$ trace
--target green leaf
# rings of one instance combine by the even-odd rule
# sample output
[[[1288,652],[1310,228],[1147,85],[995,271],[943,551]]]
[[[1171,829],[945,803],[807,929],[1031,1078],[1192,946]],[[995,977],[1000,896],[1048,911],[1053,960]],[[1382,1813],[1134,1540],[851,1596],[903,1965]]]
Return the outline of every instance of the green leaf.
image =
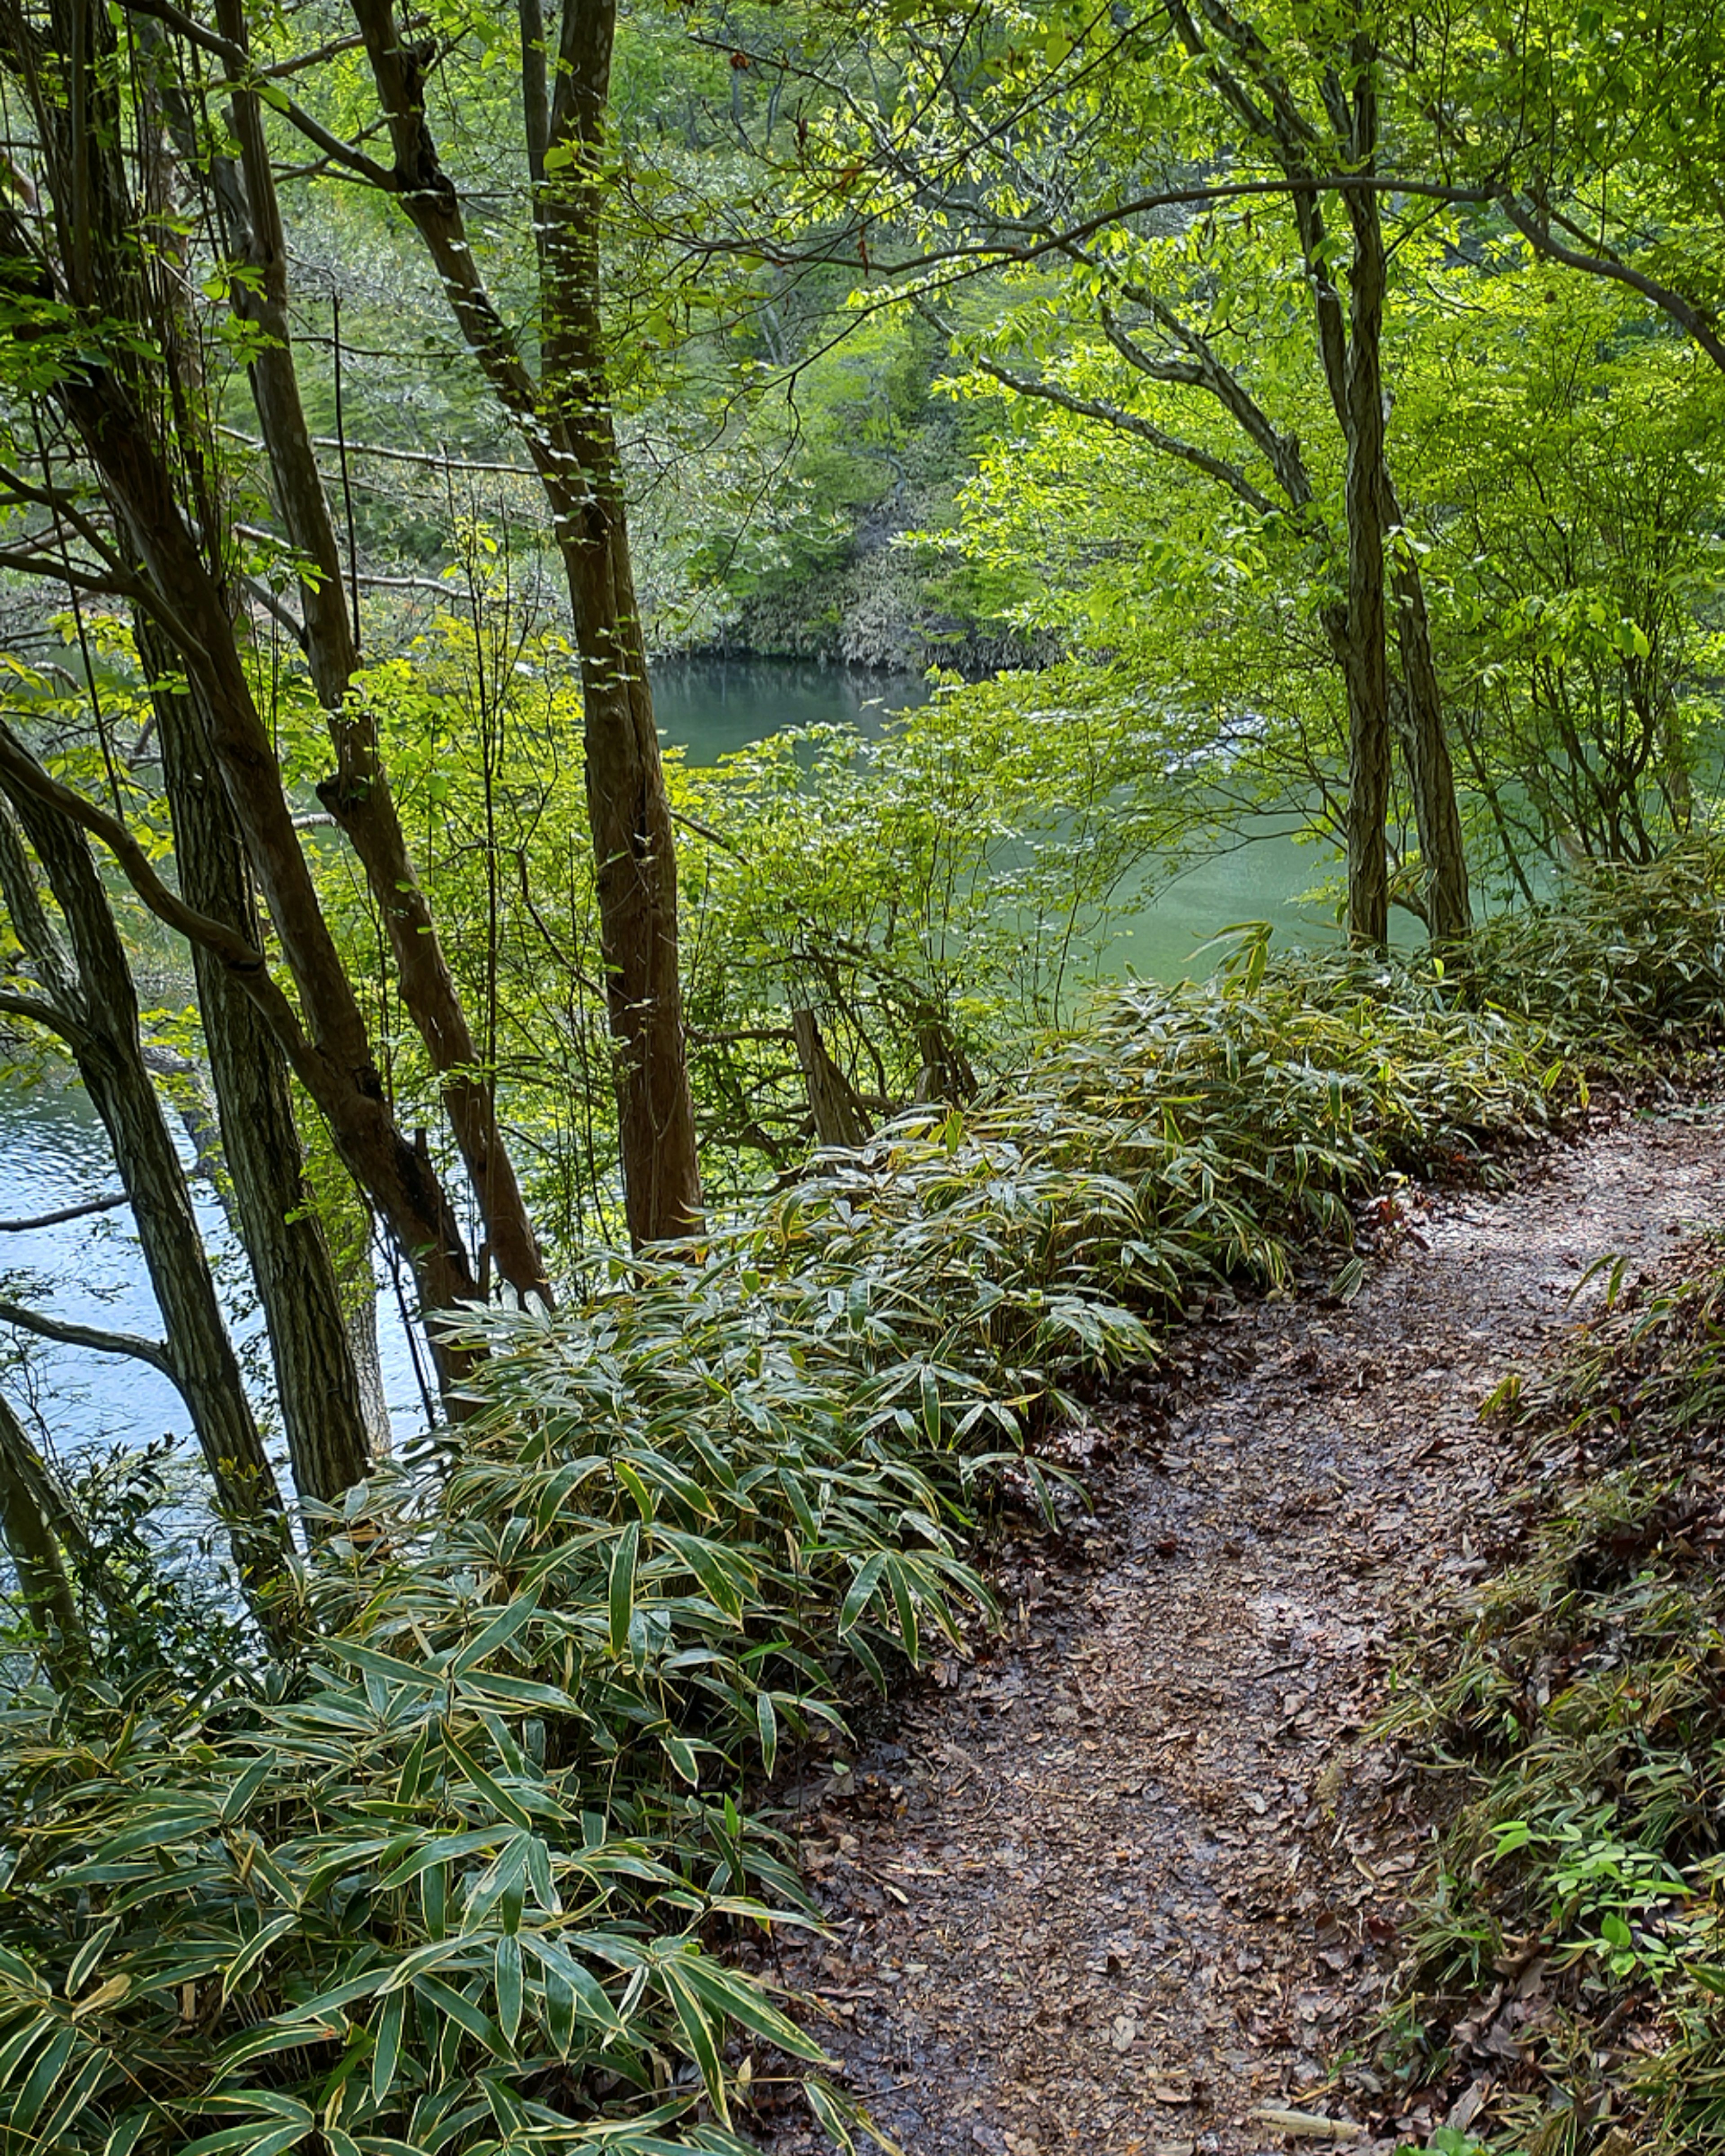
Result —
[[[121,2115],[103,2145],[102,2156],[131,2156],[146,2130],[160,2114],[149,2105],[137,2105],[130,2108]]]
[[[378,2008],[374,2025],[375,2041],[369,2075],[374,2102],[381,2107],[386,2104],[394,2084],[400,2055],[408,1994],[404,1990],[397,1990],[384,1997]]]
[[[79,1948],[69,1967],[64,1985],[64,1996],[69,1999],[75,1999],[100,1961],[103,1953],[120,1928],[121,1917],[114,1917],[103,1924]]]
[[[498,2058],[509,2056],[510,2050],[495,2023],[462,1992],[434,1974],[419,1974],[413,1979],[413,1988],[442,2015],[458,2025]]]
[[[691,2054],[700,2070],[710,2099],[722,2123],[728,2128],[730,2121],[721,2041],[698,1992],[688,1981],[680,1964],[668,1961],[660,1965],[657,1974],[673,2005]]]
[[[500,1815],[520,1827],[531,1827],[532,1817],[523,1804],[482,1767],[447,1728],[443,1738],[445,1752],[460,1775]]]
[[[613,1654],[621,1660],[629,1653],[630,1622],[634,1610],[634,1577],[641,1524],[633,1521],[624,1527],[618,1540],[610,1564],[608,1595],[610,1641]]]
[[[757,1722],[764,1774],[770,1779],[774,1771],[778,1746],[778,1728],[776,1711],[771,1694],[763,1690],[757,1693],[756,1703]]]
[[[842,1637],[855,1628],[868,1606],[885,1568],[886,1560],[884,1553],[877,1553],[866,1559],[859,1570],[842,1606],[838,1626]]]
[[[460,1653],[450,1666],[450,1675],[461,1677],[501,1645],[514,1636],[538,1609],[541,1589],[536,1586],[518,1597]]]
[[[521,2017],[523,1997],[521,1949],[518,1936],[506,1935],[497,1939],[494,1952],[494,1981],[498,2024],[506,2045],[514,2046]]]
[[[227,1965],[223,1974],[222,1997],[224,2004],[231,1996],[244,1976],[264,1958],[271,1945],[296,1928],[300,1920],[297,1912],[290,1910],[270,1920],[252,1936]]]

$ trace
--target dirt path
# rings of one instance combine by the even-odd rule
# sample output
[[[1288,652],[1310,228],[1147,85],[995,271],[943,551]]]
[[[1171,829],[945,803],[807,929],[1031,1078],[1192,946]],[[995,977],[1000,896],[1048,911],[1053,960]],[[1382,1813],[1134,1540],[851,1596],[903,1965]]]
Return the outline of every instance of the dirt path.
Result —
[[[1102,1446],[1086,1474],[1107,1502],[1082,1551],[1008,1575],[1020,1603],[1012,1639],[908,1702],[894,1739],[805,1794],[804,1858],[825,1897],[837,1935],[782,1965],[831,2010],[826,2036],[858,2092],[912,2155],[1239,2156],[1288,2145],[1254,2110],[1279,2104],[1369,2121],[1386,2148],[1440,2122],[1419,2108],[1397,2122],[1394,2097],[1359,2070],[1325,2082],[1337,2042],[1376,2007],[1395,1948],[1399,1881],[1417,1861],[1391,1758],[1360,1734],[1384,1703],[1385,1647],[1409,1607],[1484,1570],[1469,1536],[1491,1510],[1502,1461],[1476,1407],[1507,1371],[1544,1362],[1604,1281],[1569,1299],[1591,1261],[1614,1252],[1635,1270],[1691,1225],[1718,1218],[1725,1193],[1725,1127],[1702,1115],[1618,1121],[1529,1166],[1505,1196],[1451,1195],[1413,1204],[1405,1233],[1345,1307],[1306,1300],[1255,1307],[1193,1336],[1196,1368],[1170,1415],[1157,1391],[1097,1412]],[[787,2123],[774,2147],[803,2145]]]

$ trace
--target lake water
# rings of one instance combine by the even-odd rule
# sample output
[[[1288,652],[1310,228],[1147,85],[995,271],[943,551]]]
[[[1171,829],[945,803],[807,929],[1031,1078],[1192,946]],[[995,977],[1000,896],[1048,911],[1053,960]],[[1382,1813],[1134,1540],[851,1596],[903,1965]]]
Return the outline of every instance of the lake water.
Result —
[[[834,720],[872,726],[883,711],[921,701],[927,692],[921,680],[760,661],[680,662],[655,670],[655,705],[665,737],[702,764],[786,727]],[[1270,919],[1286,932],[1314,937],[1327,932],[1322,914],[1293,902],[1322,873],[1318,855],[1279,835],[1264,840],[1206,858],[1155,896],[1110,956],[1111,970],[1178,979],[1197,947],[1224,925],[1247,919]],[[124,1209],[56,1229],[0,1235],[0,1295],[85,1324],[150,1335],[160,1326],[128,1214]],[[0,1220],[33,1217],[100,1196],[117,1186],[104,1132],[76,1087],[0,1080]],[[63,1451],[105,1439],[138,1441],[186,1428],[182,1408],[168,1382],[141,1363],[32,1342],[28,1383],[44,1430]],[[423,1422],[419,1389],[393,1288],[380,1294],[380,1337],[387,1394],[400,1432],[416,1430]],[[243,1268],[217,1206],[196,1186],[200,1218],[223,1275],[238,1284]],[[242,1348],[260,1353],[254,1317],[239,1323]],[[26,1389],[15,1370],[6,1376],[9,1396],[23,1407]]]

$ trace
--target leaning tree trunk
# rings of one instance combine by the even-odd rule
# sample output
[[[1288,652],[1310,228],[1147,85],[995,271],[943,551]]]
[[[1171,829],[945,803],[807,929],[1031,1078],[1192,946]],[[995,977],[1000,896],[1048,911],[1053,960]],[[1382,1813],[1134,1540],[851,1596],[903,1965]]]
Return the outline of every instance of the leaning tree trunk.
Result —
[[[89,1666],[90,1643],[53,1520],[54,1507],[46,1470],[8,1401],[0,1394],[0,1534],[17,1573],[20,1594],[43,1643],[43,1659],[49,1676],[61,1690]]]
[[[38,797],[9,786],[7,790],[59,907],[70,947],[71,965],[37,902],[23,853],[8,824],[0,824],[0,869],[13,923],[57,1009],[71,1021],[67,1034],[84,1086],[110,1137],[165,1330],[169,1370],[192,1419],[232,1541],[241,1581],[264,1629],[279,1642],[290,1635],[292,1619],[279,1589],[285,1574],[288,1536],[279,1492],[248,1399],[178,1158],[141,1050],[136,992],[113,916],[83,833]]]
[[[48,184],[43,218],[30,222],[0,192],[0,274],[16,290],[121,330],[54,375],[51,393],[98,476],[124,536],[116,549],[80,510],[84,537],[108,559],[115,587],[149,612],[167,638],[207,721],[212,751],[299,998],[297,1009],[244,942],[176,900],[122,824],[44,773],[14,742],[0,741],[9,778],[105,840],[155,911],[227,962],[273,1029],[295,1075],[326,1118],[337,1150],[413,1270],[445,1397],[454,1394],[472,1358],[440,1337],[436,1315],[480,1296],[459,1219],[428,1152],[396,1125],[352,981],[323,913],[285,793],[273,734],[258,706],[228,603],[218,515],[186,505],[199,490],[194,457],[175,435],[171,391],[140,354],[162,330],[142,280],[141,225],[121,159],[131,126],[119,100],[120,57],[113,20],[94,0],[50,0],[50,37],[45,41],[0,8],[0,57],[29,107]]]
[[[301,1497],[329,1503],[370,1472],[366,1417],[333,1262],[306,1181],[284,1058],[255,1006],[226,966],[207,950],[193,947],[198,997],[238,1225],[263,1306],[295,1484]],[[182,893],[199,911],[259,942],[244,852],[224,791],[212,767],[200,716],[192,699],[164,685],[169,660],[158,634],[141,623],[137,639],[151,675]]]

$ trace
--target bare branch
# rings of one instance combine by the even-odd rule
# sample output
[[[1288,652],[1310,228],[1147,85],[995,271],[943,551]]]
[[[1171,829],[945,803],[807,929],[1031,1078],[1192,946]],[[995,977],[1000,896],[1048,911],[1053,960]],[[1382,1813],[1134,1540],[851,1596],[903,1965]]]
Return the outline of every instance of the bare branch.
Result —
[[[65,1012],[40,998],[18,995],[0,990],[0,1016],[25,1020],[41,1025],[74,1048],[87,1038],[84,1029]]]
[[[177,1384],[167,1344],[142,1336],[89,1327],[55,1318],[10,1301],[0,1301],[0,1321],[58,1343],[142,1361]]]
[[[26,1233],[44,1229],[125,1207],[131,1202],[126,1194],[120,1193],[33,1217],[0,1220],[0,1233]]]

